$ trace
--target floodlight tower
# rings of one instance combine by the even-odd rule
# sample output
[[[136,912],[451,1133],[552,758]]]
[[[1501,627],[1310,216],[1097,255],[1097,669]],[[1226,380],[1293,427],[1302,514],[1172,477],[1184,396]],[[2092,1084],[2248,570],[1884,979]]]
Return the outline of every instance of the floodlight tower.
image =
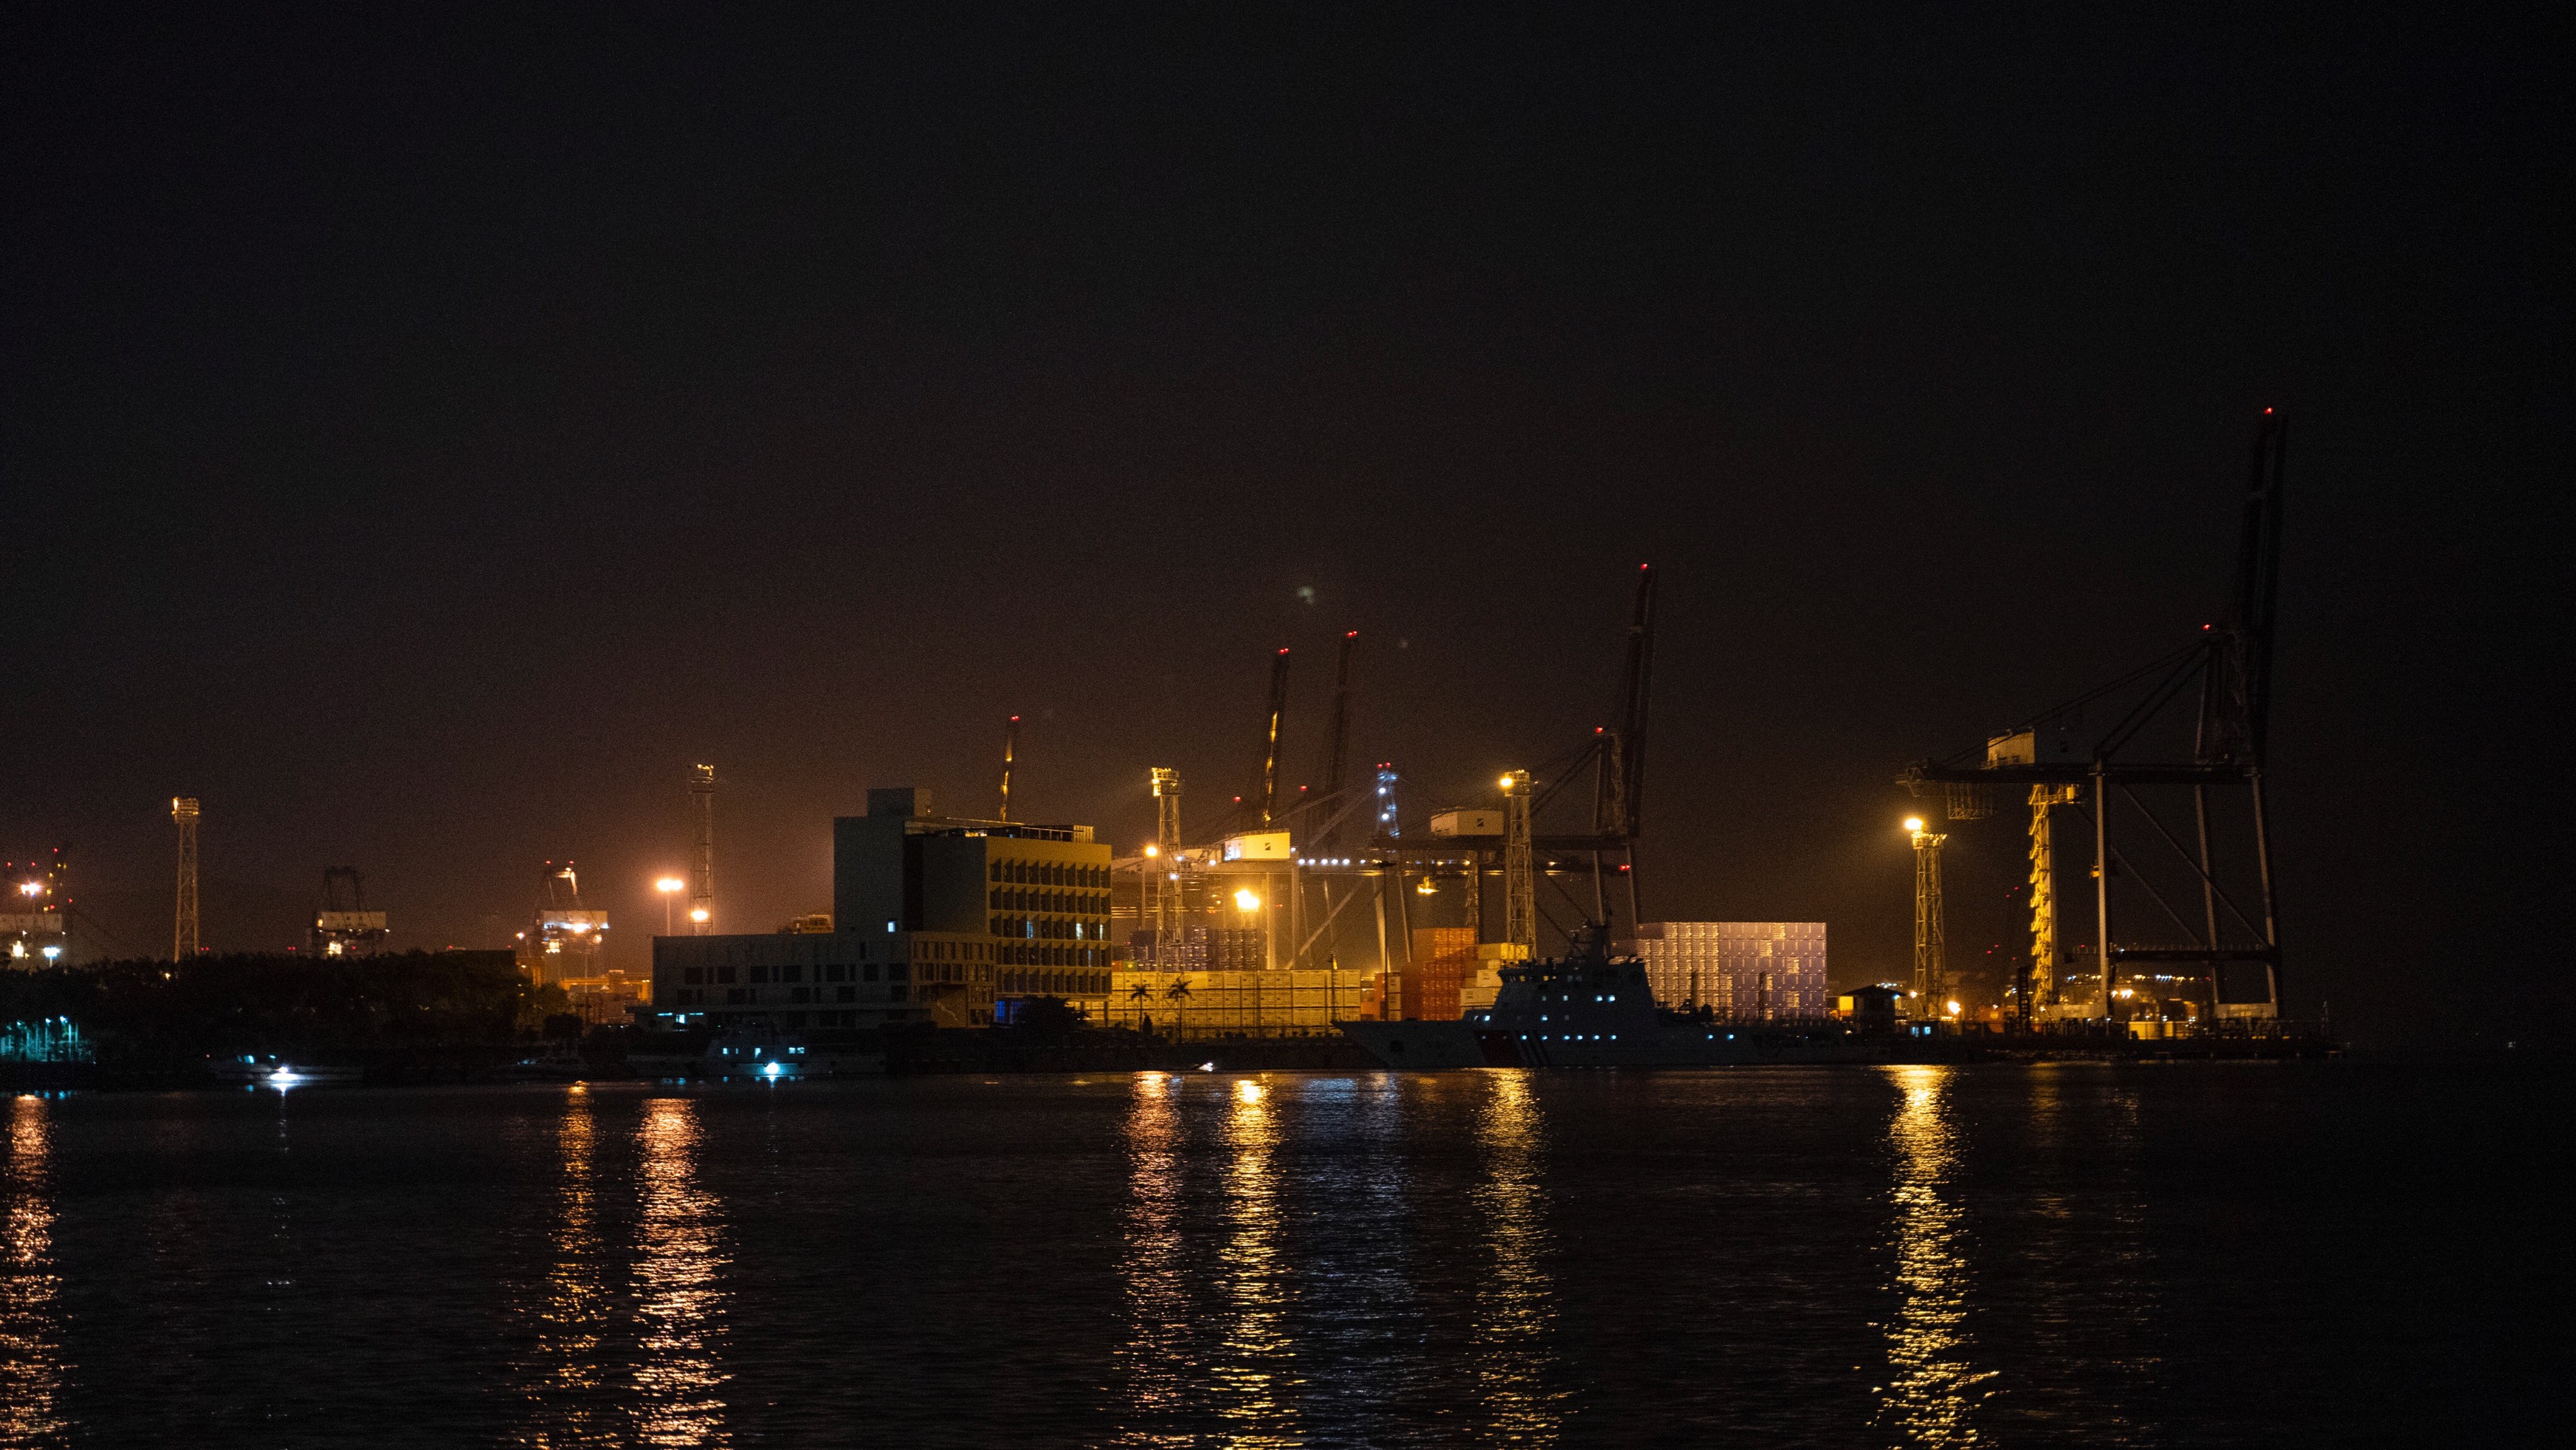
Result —
[[[178,844],[176,921],[174,943],[174,961],[185,962],[196,956],[201,950],[198,887],[198,843],[197,828],[200,812],[198,798],[178,797],[172,800],[172,817],[177,829]]]
[[[691,872],[689,917],[693,925],[693,935],[712,934],[714,913],[713,868],[714,856],[713,806],[717,781],[713,767],[707,764],[696,764],[690,784],[695,830],[694,852]]]
[[[1910,818],[1905,822],[1915,854],[1915,887],[1914,990],[1926,1013],[1938,1016],[1947,986],[1944,958],[1944,922],[1940,852],[1947,835],[1926,830],[1922,818]]]
[[[1520,948],[1524,958],[1534,955],[1536,940],[1535,875],[1531,833],[1531,774],[1525,770],[1515,770],[1502,776],[1505,821],[1504,878],[1506,897],[1505,941]]]
[[[1155,937],[1154,955],[1157,962],[1171,961],[1183,906],[1180,877],[1181,845],[1180,809],[1181,778],[1177,768],[1156,767],[1149,773],[1158,819],[1156,843],[1148,855],[1154,859],[1150,876]]]

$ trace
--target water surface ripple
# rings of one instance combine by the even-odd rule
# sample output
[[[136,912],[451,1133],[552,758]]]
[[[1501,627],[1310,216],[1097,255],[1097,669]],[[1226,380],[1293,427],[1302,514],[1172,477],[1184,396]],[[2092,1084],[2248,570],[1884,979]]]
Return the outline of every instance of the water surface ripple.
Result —
[[[2569,1174],[2570,1081],[2549,1070],[2341,1062],[2289,1065],[1818,1068],[1677,1073],[1220,1074],[918,1079],[691,1091],[645,1085],[12,1098],[0,1174],[0,1445],[1015,1446],[2157,1445],[2514,1440],[2542,1421],[2543,1389],[2566,1376],[2567,1236],[2542,1186]]]

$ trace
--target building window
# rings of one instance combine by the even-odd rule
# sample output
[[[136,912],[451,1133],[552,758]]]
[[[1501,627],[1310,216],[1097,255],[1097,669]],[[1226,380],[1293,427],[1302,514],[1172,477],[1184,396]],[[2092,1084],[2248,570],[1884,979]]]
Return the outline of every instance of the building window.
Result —
[[[856,998],[856,991],[854,987],[845,985],[838,987],[835,991],[835,1000],[839,1002],[854,1002]]]
[[[736,980],[736,969],[730,965],[714,968],[714,981],[720,985],[733,984]]]
[[[899,1003],[906,1000],[906,988],[900,985],[888,987],[888,1001]]]
[[[783,983],[793,984],[801,981],[802,973],[800,965],[785,965],[778,968],[778,980]]]
[[[879,977],[879,967],[874,964],[868,964],[863,969],[863,979],[868,982],[876,982]]]
[[[704,984],[704,969],[700,967],[685,968],[683,975],[683,980],[686,984],[694,986]]]
[[[727,991],[726,997],[728,1005],[747,1005],[750,1001],[753,994],[746,988],[732,988]]]
[[[793,989],[790,1000],[795,1003],[802,1004],[811,1001],[811,989],[799,986]]]
[[[767,966],[755,965],[749,969],[748,981],[753,984],[763,984],[768,982],[770,978],[770,970]]]
[[[907,966],[903,963],[892,963],[887,966],[887,980],[891,982],[902,982],[906,980],[907,974]]]
[[[822,969],[822,980],[833,982],[839,982],[845,980],[846,967],[841,964],[827,964]]]

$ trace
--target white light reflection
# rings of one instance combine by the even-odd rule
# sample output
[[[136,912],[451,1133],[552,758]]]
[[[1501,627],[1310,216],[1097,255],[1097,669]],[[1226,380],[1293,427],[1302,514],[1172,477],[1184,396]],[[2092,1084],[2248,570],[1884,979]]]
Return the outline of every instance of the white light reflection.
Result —
[[[647,1445],[689,1447],[729,1444],[720,1389],[729,1377],[719,1366],[717,1353],[724,1331],[725,1296],[719,1282],[726,1260],[721,1239],[720,1204],[697,1183],[697,1154],[702,1134],[695,1103],[682,1097],[650,1099],[639,1131],[641,1196],[636,1274],[643,1353],[635,1372],[638,1438]]]
[[[1247,1077],[1236,1081],[1223,1137],[1232,1157],[1226,1172],[1226,1204],[1231,1225],[1218,1282],[1231,1313],[1217,1361],[1210,1366],[1218,1414],[1231,1429],[1222,1442],[1234,1447],[1300,1446],[1295,1399],[1299,1386],[1295,1344],[1284,1323],[1290,1296],[1288,1263],[1281,1241],[1281,1217],[1275,1157],[1281,1134],[1267,1086]]]
[[[1488,1417],[1487,1443],[1541,1446],[1555,1443],[1560,1426],[1557,1398],[1544,1389],[1544,1375],[1552,1360],[1553,1286],[1542,1262],[1549,1242],[1543,1182],[1543,1120],[1526,1071],[1484,1073],[1492,1092],[1478,1115],[1476,1133],[1487,1171],[1474,1196],[1487,1230],[1491,1269],[1479,1287],[1472,1367]]]
[[[519,1444],[551,1450],[555,1447],[607,1446],[622,1443],[621,1426],[610,1420],[602,1404],[604,1383],[599,1354],[611,1299],[601,1271],[595,1113],[591,1094],[577,1083],[567,1093],[555,1141],[561,1176],[551,1235],[553,1254],[536,1332],[536,1379],[529,1396],[532,1421],[516,1437]]]
[[[6,1253],[5,1273],[0,1273],[0,1391],[0,1442],[29,1445],[59,1443],[68,1427],[57,1407],[62,1381],[59,1299],[62,1284],[53,1261],[51,1235],[55,1215],[50,1201],[51,1140],[48,1104],[31,1093],[15,1098],[11,1105],[8,1138],[9,1153],[0,1185],[6,1196],[5,1218],[0,1218],[0,1249]]]
[[[1967,1361],[1966,1302],[1969,1272],[1963,1253],[1960,1211],[1940,1193],[1956,1162],[1956,1141],[1942,1098],[1954,1070],[1944,1066],[1910,1065],[1889,1068],[1904,1098],[1889,1127],[1894,1159],[1895,1288],[1902,1297],[1889,1328],[1890,1378],[1881,1402],[1881,1423],[1892,1423],[1908,1444],[1966,1445],[1980,1438],[1969,1413],[1982,1396],[1975,1387],[1991,1375],[1974,1372]]]
[[[1138,1446],[1191,1445],[1198,1437],[1172,1428],[1187,1404],[1186,1388],[1192,1378],[1189,1296],[1182,1266],[1183,1136],[1177,1101],[1179,1078],[1149,1071],[1136,1076],[1126,1134],[1130,1174],[1121,1274],[1130,1334],[1116,1353],[1126,1394],[1120,1444]]]

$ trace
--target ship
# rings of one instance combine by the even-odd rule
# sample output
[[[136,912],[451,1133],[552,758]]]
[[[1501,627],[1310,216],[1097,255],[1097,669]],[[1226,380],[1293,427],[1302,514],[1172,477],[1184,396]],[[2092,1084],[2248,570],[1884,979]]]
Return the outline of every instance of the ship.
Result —
[[[1894,1059],[1897,1042],[1891,1035],[1859,1032],[1842,1022],[1743,1022],[1724,1020],[1707,1011],[1668,1010],[1654,1001],[1641,960],[1611,954],[1606,927],[1590,923],[1576,933],[1566,956],[1505,966],[1494,1003],[1449,1021],[1346,1021],[1338,1024],[1347,1037],[1387,1068],[1409,1070],[1476,1068],[1657,1068],[1833,1062],[1885,1062]]]

